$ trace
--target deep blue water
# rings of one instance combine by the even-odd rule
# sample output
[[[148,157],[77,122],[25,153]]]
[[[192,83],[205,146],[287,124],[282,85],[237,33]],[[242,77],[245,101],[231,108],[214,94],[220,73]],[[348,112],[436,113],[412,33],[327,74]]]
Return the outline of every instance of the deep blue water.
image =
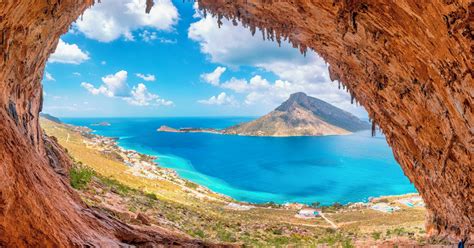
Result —
[[[162,166],[175,169],[180,176],[205,186],[215,191],[232,197],[238,200],[257,203],[273,201],[278,203],[291,202],[311,203],[316,201],[326,204],[365,201],[368,197],[416,192],[415,188],[403,174],[384,138],[380,136],[371,137],[369,130],[345,136],[305,137],[276,138],[272,137],[248,137],[199,133],[160,133],[156,131],[162,124],[177,128],[184,127],[203,127],[222,128],[253,119],[240,117],[232,118],[191,118],[62,118],[66,123],[90,127],[98,134],[111,137],[118,137],[121,147],[159,156],[158,161]],[[107,127],[90,125],[102,121],[112,123]]]

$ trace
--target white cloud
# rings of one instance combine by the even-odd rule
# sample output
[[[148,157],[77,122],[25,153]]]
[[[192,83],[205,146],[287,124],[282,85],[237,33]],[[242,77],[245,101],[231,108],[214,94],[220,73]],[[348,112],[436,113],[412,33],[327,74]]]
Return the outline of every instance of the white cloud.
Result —
[[[111,74],[101,78],[103,83],[103,84],[96,89],[92,84],[85,82],[81,82],[81,86],[88,90],[91,94],[96,95],[102,94],[108,97],[127,97],[130,95],[129,88],[127,81],[127,75],[128,75],[127,71],[122,70],[114,74]]]
[[[264,41],[259,33],[253,37],[250,31],[240,25],[234,26],[231,21],[223,20],[222,26],[218,28],[217,19],[209,15],[205,17],[197,13],[197,16],[202,18],[191,25],[188,31],[189,38],[199,43],[201,52],[207,55],[211,62],[223,64],[231,68],[237,68],[241,66],[253,66],[276,75],[278,80],[270,82],[259,74],[250,79],[242,78],[232,78],[225,82],[221,82],[220,78],[223,72],[211,84],[215,86],[231,90],[240,94],[244,94],[246,104],[263,104],[267,106],[265,111],[270,110],[288,98],[290,94],[301,91],[330,103],[360,116],[365,115],[365,110],[350,103],[350,96],[347,92],[338,89],[337,83],[332,83],[329,77],[327,64],[315,53],[310,51],[304,56],[288,42],[282,41],[280,48],[276,42]]]
[[[154,31],[145,30],[139,33],[139,37],[145,42],[151,43],[152,42],[156,40],[160,42],[160,43],[169,44],[176,44],[178,40],[174,39],[168,39],[158,36],[158,33]]]
[[[50,73],[46,71],[45,74],[45,79],[48,81],[56,81],[54,77]]]
[[[172,101],[162,99],[158,95],[150,93],[147,88],[144,84],[140,83],[132,89],[131,93],[131,97],[125,98],[125,100],[129,103],[133,105],[142,106],[148,106],[152,105],[159,106],[169,106],[174,105]]]
[[[75,76],[79,76],[77,77],[81,76],[81,73],[77,72],[76,72],[71,73]]]
[[[103,85],[97,88],[93,87],[95,86],[91,84],[86,82],[82,82],[81,84],[81,88],[82,87],[89,91],[91,94],[96,95],[102,94],[109,97],[113,97],[113,94],[104,86]]]
[[[101,61],[101,65],[106,65],[108,63],[105,61]]]
[[[90,83],[86,82],[82,82],[80,85],[93,95],[103,95],[109,97],[116,97],[124,100],[132,105],[141,106],[172,106],[174,102],[160,98],[159,96],[148,91],[147,87],[141,83],[130,89],[127,82],[128,71],[122,70],[114,74],[107,75],[101,78],[103,84],[98,87],[96,87]]]
[[[112,96],[125,97],[130,95],[129,92],[129,88],[127,82],[127,75],[128,75],[127,71],[122,70],[114,74],[111,74],[101,78],[105,86],[112,94]]]
[[[218,66],[213,72],[201,74],[201,79],[210,84],[215,86],[219,85],[221,75],[226,71],[226,67],[222,67]]]
[[[150,42],[154,40],[158,39],[158,36],[156,32],[152,32],[147,30],[142,31],[139,35],[142,39],[142,40],[146,42]]]
[[[206,100],[199,100],[198,102],[202,104],[211,105],[237,105],[237,102],[233,96],[229,95],[228,95],[224,92],[223,92],[216,96],[213,96]]]
[[[217,20],[210,15],[207,15],[191,25],[188,31],[188,37],[200,44],[201,53],[207,54],[212,62],[224,64],[234,67],[242,65],[254,65],[260,63],[265,63],[277,60],[289,60],[300,63],[304,60],[303,56],[287,42],[282,42],[280,48],[276,42],[264,41],[261,35],[252,36],[251,32],[242,26],[234,26],[232,22],[224,19],[221,27],[218,26]]]
[[[103,42],[109,42],[117,39],[123,37],[127,40],[134,41],[133,31],[142,28],[151,28],[157,30],[168,31],[172,31],[179,18],[177,9],[170,0],[155,0],[154,6],[151,10],[149,14],[145,13],[146,0],[102,0],[101,3],[97,3],[91,8],[86,10],[82,17],[77,20],[74,28],[83,33],[86,37]]]
[[[259,75],[255,75],[257,76],[252,77],[248,83],[248,81],[244,79],[240,79],[232,78],[228,81],[225,82],[220,86],[227,89],[230,89],[236,92],[242,93],[256,91],[263,91],[268,90],[272,87],[269,82],[269,81],[263,78]]]
[[[88,54],[80,49],[76,44],[69,44],[60,39],[57,47],[55,51],[50,57],[48,61],[48,62],[53,63],[78,64],[82,63],[90,58]]]
[[[140,78],[146,81],[155,81],[156,79],[155,75],[151,74],[147,74],[147,75],[139,73],[136,73],[135,75]]]

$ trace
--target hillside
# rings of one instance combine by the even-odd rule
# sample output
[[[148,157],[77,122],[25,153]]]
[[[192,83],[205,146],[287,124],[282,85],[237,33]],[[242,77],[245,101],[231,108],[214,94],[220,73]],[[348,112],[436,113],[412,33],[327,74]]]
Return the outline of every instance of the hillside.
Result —
[[[270,113],[256,120],[230,127],[224,130],[223,133],[253,136],[310,136],[333,135],[343,135],[362,130],[369,129],[369,124],[360,120],[355,116],[328,103],[300,92],[292,94],[290,98]]]
[[[68,150],[68,155],[74,158],[68,181],[90,209],[96,209],[106,216],[112,216],[126,224],[142,230],[146,228],[156,229],[177,240],[199,241],[204,244],[227,243],[249,247],[305,247],[332,246],[337,247],[382,246],[393,247],[389,244],[402,242],[411,246],[426,244],[427,240],[423,228],[426,211],[424,207],[408,207],[398,201],[409,198],[414,195],[376,198],[367,204],[321,206],[322,212],[336,227],[330,225],[325,219],[320,217],[307,219],[295,217],[299,209],[306,206],[295,204],[282,205],[270,204],[255,205],[236,201],[181,178],[171,170],[151,164],[155,158],[128,150],[122,150],[112,139],[89,133],[80,127],[56,123],[41,117],[41,126],[47,135],[52,137]],[[399,206],[401,210],[389,214],[371,209],[373,205],[387,202],[394,206]],[[198,244],[190,247],[200,247]]]
[[[40,113],[40,117],[44,118],[53,122],[60,124],[62,123],[60,119],[56,117],[46,113]]]

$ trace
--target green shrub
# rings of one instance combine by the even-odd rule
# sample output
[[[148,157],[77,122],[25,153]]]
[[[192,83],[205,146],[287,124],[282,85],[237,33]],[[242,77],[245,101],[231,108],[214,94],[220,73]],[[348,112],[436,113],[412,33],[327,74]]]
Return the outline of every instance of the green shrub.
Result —
[[[115,179],[108,177],[101,177],[99,178],[102,183],[109,187],[111,191],[120,195],[124,196],[128,194],[129,192],[133,190],[129,187],[121,183]]]
[[[189,181],[185,181],[185,186],[192,189],[197,189],[198,187],[198,185],[194,183]]]
[[[408,232],[402,227],[398,228],[395,228],[393,231],[393,233],[397,236],[402,236],[406,234]]]
[[[158,200],[157,196],[155,195],[157,194],[151,193],[147,193],[145,194],[149,199],[154,200]]]
[[[92,179],[92,178],[95,174],[95,173],[91,168],[84,166],[80,165],[82,166],[74,166],[70,171],[70,183],[73,188],[78,189],[82,189],[86,188],[89,183]]]
[[[235,242],[237,241],[233,235],[229,232],[219,225],[217,225],[217,237],[220,241],[227,242]]]
[[[372,237],[375,241],[376,240],[380,239],[381,235],[381,232],[374,232],[372,233]]]
[[[333,208],[337,210],[338,209],[340,209],[344,207],[345,206],[337,202],[335,202],[332,206]]]
[[[273,229],[272,233],[273,231],[273,234],[278,235],[282,235],[283,233],[284,232],[280,229]]]
[[[344,248],[353,248],[354,246],[351,241],[350,239],[345,239],[344,241],[343,239],[342,246]]]
[[[205,233],[200,229],[197,229],[192,232],[194,236],[201,238],[204,238],[205,237]]]

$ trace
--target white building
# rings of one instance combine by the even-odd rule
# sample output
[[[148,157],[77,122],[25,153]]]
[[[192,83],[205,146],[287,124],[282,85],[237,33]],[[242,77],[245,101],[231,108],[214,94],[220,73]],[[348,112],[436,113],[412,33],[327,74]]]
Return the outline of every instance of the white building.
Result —
[[[299,210],[297,215],[296,216],[296,217],[301,218],[314,218],[320,215],[321,210],[320,209],[308,208],[304,208],[300,210]]]

